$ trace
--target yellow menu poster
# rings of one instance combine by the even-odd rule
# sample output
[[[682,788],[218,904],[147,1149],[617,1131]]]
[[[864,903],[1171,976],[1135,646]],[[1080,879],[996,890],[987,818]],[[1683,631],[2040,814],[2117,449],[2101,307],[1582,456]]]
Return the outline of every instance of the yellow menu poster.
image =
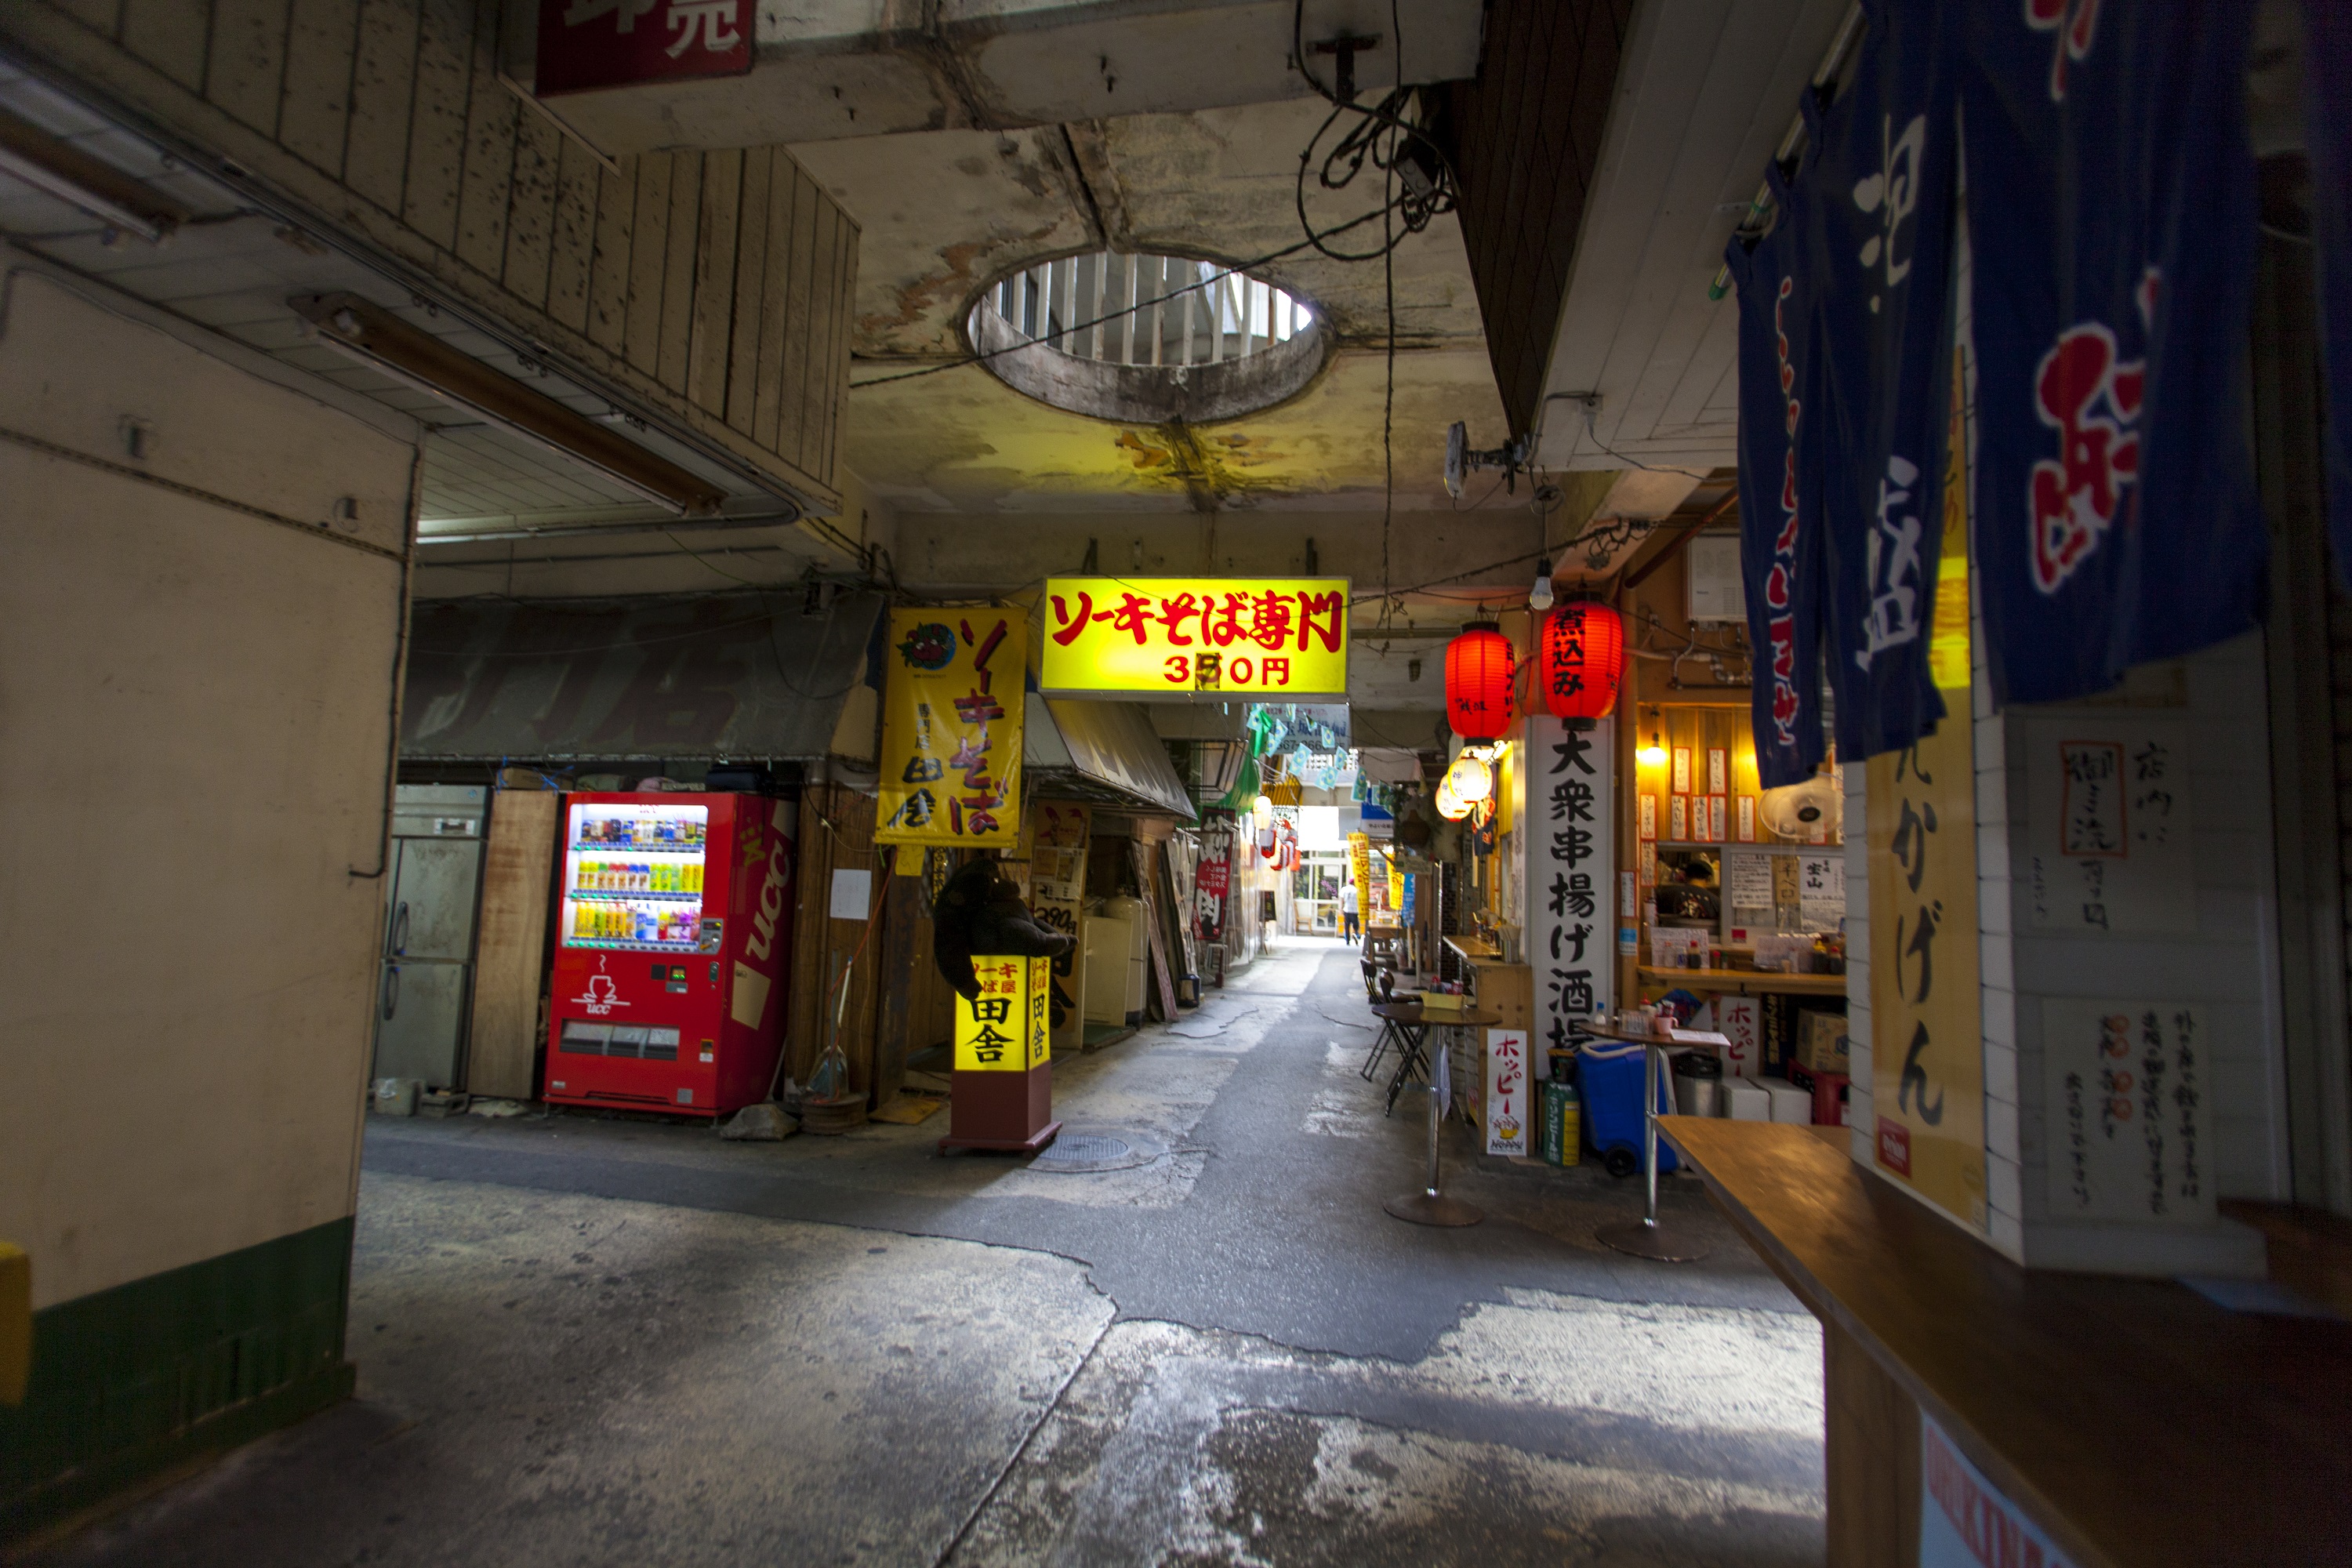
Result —
[[[901,609],[891,612],[876,843],[1010,848],[1020,839],[1027,616],[1021,608]]]
[[[1969,682],[1967,487],[1957,364],[1948,461],[1944,489],[1942,555],[1932,626],[1931,668],[1948,710],[1935,733],[1905,752],[1871,758],[1866,764],[1873,1142],[1876,1167],[1980,1233],[1987,1227],[1983,1061],[1980,1020],[1973,742]]]

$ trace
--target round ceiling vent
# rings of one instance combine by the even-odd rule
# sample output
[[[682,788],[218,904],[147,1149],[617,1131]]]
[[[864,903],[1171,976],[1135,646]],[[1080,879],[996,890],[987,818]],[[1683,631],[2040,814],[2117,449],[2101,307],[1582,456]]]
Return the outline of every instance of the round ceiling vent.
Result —
[[[1326,336],[1318,312],[1286,290],[1223,265],[1188,258],[1104,251],[1037,264],[1001,279],[984,291],[968,317],[969,339],[987,367],[1011,387],[1049,405],[1076,414],[1129,423],[1210,423],[1255,412],[1287,399],[1311,381],[1324,359]]]

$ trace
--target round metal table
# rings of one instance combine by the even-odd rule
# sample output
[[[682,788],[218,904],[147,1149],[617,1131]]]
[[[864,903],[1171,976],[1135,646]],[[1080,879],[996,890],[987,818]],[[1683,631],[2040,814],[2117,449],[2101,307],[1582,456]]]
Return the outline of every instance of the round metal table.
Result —
[[[1412,1223],[1441,1226],[1467,1226],[1484,1219],[1482,1209],[1442,1192],[1439,1138],[1441,1110],[1433,1077],[1423,1088],[1428,1098],[1428,1177],[1425,1188],[1390,1198],[1382,1205],[1390,1215]],[[1372,1011],[1398,1031],[1404,1055],[1388,1094],[1391,1107],[1411,1074],[1426,1060],[1423,1044],[1431,1028],[1490,1027],[1501,1022],[1498,1015],[1470,1011],[1430,1013],[1418,1003],[1377,1004]]]
[[[1657,1206],[1658,1158],[1657,1102],[1661,1087],[1668,1096],[1673,1093],[1667,1054],[1670,1049],[1722,1048],[1729,1044],[1723,1035],[1709,1032],[1643,1033],[1595,1025],[1580,1026],[1580,1032],[1594,1037],[1643,1046],[1644,1052],[1643,1092],[1645,1201],[1644,1215],[1637,1221],[1614,1222],[1596,1227],[1595,1238],[1614,1250],[1659,1261],[1691,1261],[1706,1257],[1711,1249],[1682,1227],[1660,1223]]]

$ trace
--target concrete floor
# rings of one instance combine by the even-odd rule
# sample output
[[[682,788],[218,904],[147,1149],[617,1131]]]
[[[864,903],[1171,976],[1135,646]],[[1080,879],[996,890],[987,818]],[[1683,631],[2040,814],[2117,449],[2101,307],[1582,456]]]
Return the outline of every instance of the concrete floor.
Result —
[[[362,1184],[351,1336],[360,1396],[86,1531],[37,1560],[46,1564],[1811,1564],[1823,1556],[1820,1341],[1816,1326],[1683,1180],[1665,1202],[1718,1240],[1703,1263],[1654,1266],[1596,1247],[1592,1226],[1637,1212],[1638,1184],[1477,1156],[1465,1129],[1448,1124],[1448,1186],[1489,1214],[1469,1230],[1427,1230],[1387,1218],[1381,1198],[1418,1184],[1424,1124],[1409,1101],[1390,1121],[1355,1070],[1370,1043],[1352,954],[1330,942],[1294,942],[1178,1022],[1056,1068],[1057,1109],[1073,1131],[1111,1131],[1164,1154],[1127,1171],[1057,1175],[1000,1156],[934,1154],[944,1121],[765,1145],[721,1143],[704,1129],[571,1117],[373,1122]]]

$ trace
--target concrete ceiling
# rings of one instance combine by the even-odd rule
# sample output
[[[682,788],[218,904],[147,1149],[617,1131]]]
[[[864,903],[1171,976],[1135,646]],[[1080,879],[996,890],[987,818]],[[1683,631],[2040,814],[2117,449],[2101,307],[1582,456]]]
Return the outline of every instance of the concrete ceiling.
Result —
[[[1609,468],[1637,463],[1705,469],[1736,461],[1736,300],[1709,301],[1709,280],[1851,0],[1636,0],[1548,376],[1537,461],[1553,468]],[[1599,395],[1589,426],[1582,396]]]
[[[1341,263],[1307,251],[1265,263],[1256,272],[1313,304],[1335,336],[1336,350],[1322,374],[1292,401],[1257,415],[1202,428],[1114,425],[1055,410],[1011,390],[981,366],[892,380],[951,363],[966,352],[961,330],[971,300],[992,279],[1047,258],[1105,247],[1249,261],[1300,244],[1295,187],[1299,156],[1328,110],[1318,102],[1289,101],[1008,132],[946,131],[806,144],[793,150],[862,225],[857,328],[845,458],[883,502],[903,512],[1176,511],[1223,509],[1361,510],[1381,505],[1386,474],[1381,436],[1388,385],[1386,290],[1381,263]],[[1446,426],[1465,419],[1475,444],[1497,444],[1504,432],[1458,227],[1446,217],[1404,240],[1393,260],[1398,347],[1391,426],[1398,507],[1451,508],[1441,484]],[[1378,205],[1376,197],[1324,198],[1309,209],[1320,223],[1345,219]],[[1377,225],[1336,243],[1370,249]]]
[[[747,75],[600,89],[556,99],[565,117],[597,144],[617,153],[686,147],[719,148],[959,128],[1003,129],[1307,98],[1313,90],[1290,64],[1295,32],[1308,43],[1345,37],[1374,40],[1354,58],[1357,85],[1373,95],[1399,80],[1397,39],[1402,36],[1403,80],[1418,85],[1469,77],[1478,67],[1482,0],[932,0],[917,6],[892,0],[766,0],[757,7],[752,68]],[[505,45],[509,74],[532,81],[538,58],[537,6],[508,6]],[[583,15],[577,32],[592,47],[630,14],[609,6]],[[1330,56],[1313,59],[1320,81],[1335,80]]]

